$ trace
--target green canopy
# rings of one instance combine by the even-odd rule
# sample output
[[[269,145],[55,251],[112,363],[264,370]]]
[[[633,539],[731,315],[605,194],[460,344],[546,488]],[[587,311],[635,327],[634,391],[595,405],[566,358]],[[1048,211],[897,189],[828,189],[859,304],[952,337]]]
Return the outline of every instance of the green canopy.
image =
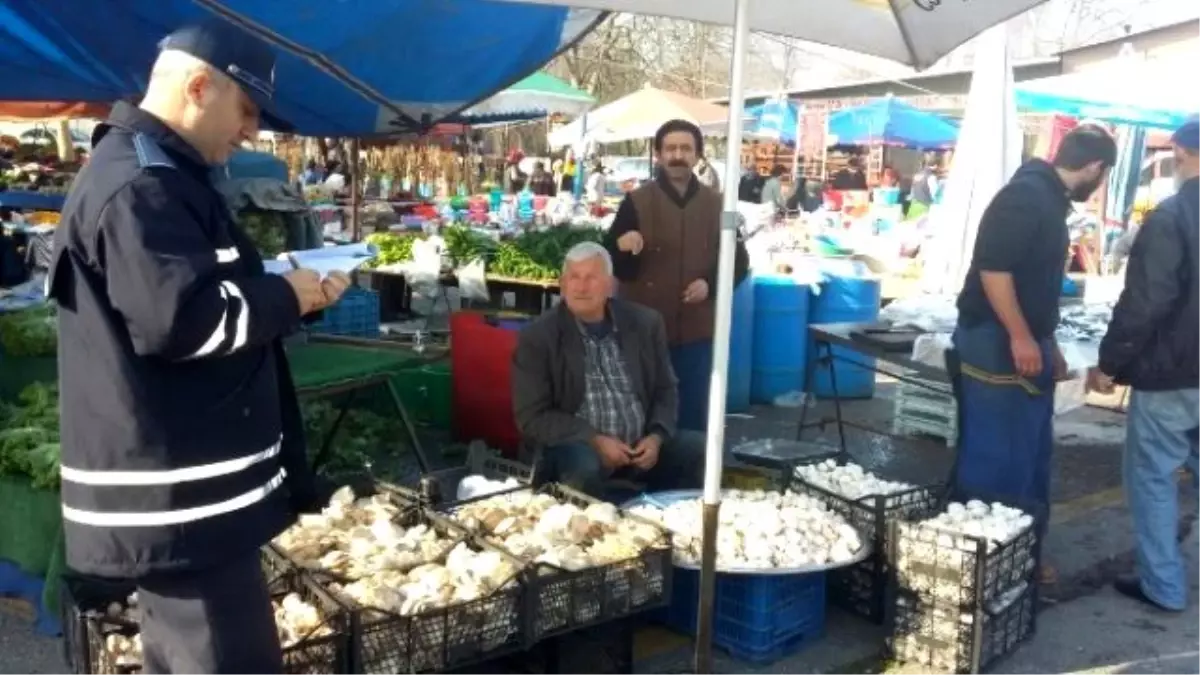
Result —
[[[575,116],[581,115],[595,104],[595,99],[587,93],[552,75],[538,71],[506,89],[463,112],[467,116],[508,115],[519,113],[530,113],[530,118],[555,114]]]

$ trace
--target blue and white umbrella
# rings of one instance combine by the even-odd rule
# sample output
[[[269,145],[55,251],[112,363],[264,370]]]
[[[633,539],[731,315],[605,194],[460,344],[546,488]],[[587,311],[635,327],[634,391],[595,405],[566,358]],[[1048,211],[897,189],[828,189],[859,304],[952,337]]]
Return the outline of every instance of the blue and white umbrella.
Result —
[[[799,122],[801,118],[801,106],[793,101],[774,99],[746,109],[747,122],[744,128],[744,134],[749,137],[772,140],[789,145],[795,145],[799,134]]]

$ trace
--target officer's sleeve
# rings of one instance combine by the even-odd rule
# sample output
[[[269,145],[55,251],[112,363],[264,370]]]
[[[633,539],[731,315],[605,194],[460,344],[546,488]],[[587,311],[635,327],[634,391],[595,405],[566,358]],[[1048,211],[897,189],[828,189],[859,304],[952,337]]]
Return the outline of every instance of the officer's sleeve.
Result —
[[[175,360],[222,356],[247,347],[263,345],[294,330],[300,322],[300,306],[287,280],[271,273],[260,277],[231,280],[218,279],[219,253],[205,234],[200,214],[178,197],[188,189],[174,173],[156,171],[138,177],[114,196],[101,213],[99,232],[108,295],[115,308],[125,319],[135,351],[142,356],[154,355]]]

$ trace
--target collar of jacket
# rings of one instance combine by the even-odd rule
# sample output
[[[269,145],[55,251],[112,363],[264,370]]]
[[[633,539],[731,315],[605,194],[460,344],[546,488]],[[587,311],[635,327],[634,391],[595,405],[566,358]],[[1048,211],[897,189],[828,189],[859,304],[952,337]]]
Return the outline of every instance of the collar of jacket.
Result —
[[[161,148],[192,169],[207,174],[211,167],[205,162],[197,150],[160,119],[154,115],[124,101],[120,101],[113,106],[111,114],[106,121],[97,125],[92,136],[93,150],[105,135],[114,127],[137,133],[142,133],[154,140]]]
[[[612,322],[613,334],[621,341],[633,334],[633,328],[630,322],[630,318],[623,301],[614,298],[609,300],[606,307],[606,313]],[[558,314],[560,325],[564,334],[581,338],[584,333],[581,323],[570,311],[565,301],[559,303],[555,310]]]
[[[657,174],[655,180],[662,191],[678,206],[683,209],[699,190],[700,185],[698,180],[694,173],[690,177],[689,182],[686,189],[682,195],[678,192],[667,176],[665,171],[660,170]]]

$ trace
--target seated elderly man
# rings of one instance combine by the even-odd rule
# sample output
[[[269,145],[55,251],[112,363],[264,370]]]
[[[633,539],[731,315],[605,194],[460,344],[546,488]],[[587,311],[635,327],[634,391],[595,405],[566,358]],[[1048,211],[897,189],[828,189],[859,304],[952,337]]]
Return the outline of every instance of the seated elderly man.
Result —
[[[613,288],[612,259],[603,246],[591,242],[578,244],[567,252],[561,279],[562,302],[523,329],[513,360],[512,383],[516,422],[525,440],[542,451],[538,472],[541,479],[563,483],[603,499],[605,480],[615,475],[646,482],[653,490],[700,488],[703,480],[705,439],[697,433],[676,429],[678,392],[661,315],[646,307],[611,297]]]

